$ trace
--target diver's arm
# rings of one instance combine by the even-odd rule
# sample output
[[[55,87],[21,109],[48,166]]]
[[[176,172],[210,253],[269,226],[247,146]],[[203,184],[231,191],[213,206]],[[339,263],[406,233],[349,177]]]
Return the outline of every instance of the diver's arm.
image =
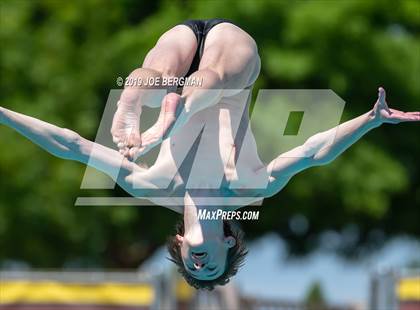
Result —
[[[266,167],[271,176],[270,183],[275,186],[277,191],[283,187],[292,176],[310,167],[328,164],[336,158],[368,132],[374,128],[378,127],[384,123],[389,123],[396,124],[401,122],[420,121],[420,112],[404,112],[388,108],[385,98],[385,92],[383,88],[379,88],[378,98],[372,110],[362,115],[337,126],[327,131],[319,133],[309,138],[304,144],[293,149],[279,156],[275,159]]]
[[[78,161],[95,168],[105,173],[122,186],[127,188],[129,184],[125,181],[134,173],[143,170],[137,164],[129,161],[117,151],[85,139],[75,132],[68,129],[62,128],[29,116],[25,115],[0,107],[0,123],[13,129],[53,155],[62,158],[70,160]]]

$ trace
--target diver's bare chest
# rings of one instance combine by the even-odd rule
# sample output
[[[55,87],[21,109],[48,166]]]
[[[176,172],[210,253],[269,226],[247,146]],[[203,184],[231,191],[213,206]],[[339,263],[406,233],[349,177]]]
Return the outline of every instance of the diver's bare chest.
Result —
[[[168,139],[162,142],[159,154],[152,168],[159,176],[166,175],[179,181],[175,182],[195,188],[219,188],[222,182],[234,182],[239,186],[244,185],[255,176],[257,170],[264,167],[258,157],[256,148],[248,147],[256,143],[243,143],[241,147],[235,139],[236,135],[236,128],[232,126],[237,122],[241,115],[236,115],[232,110],[220,108],[213,108],[196,114],[181,130]],[[239,150],[246,156],[239,156]],[[237,165],[239,157],[241,159],[241,164]],[[247,138],[253,139],[252,135]]]
[[[147,171],[148,178],[160,188],[165,188],[168,203],[163,205],[179,213],[183,213],[182,204],[182,198],[188,191],[194,191],[195,195],[203,196],[202,204],[218,205],[229,210],[238,207],[229,206],[234,198],[247,196],[249,200],[241,205],[246,205],[258,200],[259,188],[263,188],[268,178],[265,168],[258,156],[255,141],[238,145],[235,139],[239,125],[234,123],[240,122],[241,114],[220,104],[217,108],[211,108],[194,115],[189,122],[170,138],[163,141],[156,161]],[[252,133],[245,135],[247,139],[254,139]],[[239,164],[237,158],[241,158]]]

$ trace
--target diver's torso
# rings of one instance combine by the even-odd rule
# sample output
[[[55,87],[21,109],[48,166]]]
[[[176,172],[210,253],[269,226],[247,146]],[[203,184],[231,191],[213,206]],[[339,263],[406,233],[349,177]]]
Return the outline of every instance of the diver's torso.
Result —
[[[223,205],[228,209],[232,199],[245,196],[250,197],[245,205],[261,199],[255,198],[268,181],[268,176],[264,165],[258,156],[256,144],[249,125],[247,98],[249,89],[233,96],[223,98],[218,104],[197,113],[176,134],[162,142],[159,154],[153,166],[148,169],[144,176],[161,188],[166,188],[165,192],[168,197],[180,200],[187,190],[196,194],[208,197],[208,201]],[[153,196],[148,199],[154,202]],[[201,203],[206,204],[205,199]]]

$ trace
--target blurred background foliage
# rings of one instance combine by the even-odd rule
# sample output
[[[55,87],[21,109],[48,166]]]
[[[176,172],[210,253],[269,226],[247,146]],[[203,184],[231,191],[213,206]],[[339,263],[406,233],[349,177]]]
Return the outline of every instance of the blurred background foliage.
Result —
[[[389,104],[403,110],[420,110],[420,1],[188,1],[138,1],[132,0],[28,1],[21,0],[0,2],[0,27],[1,105],[76,131],[86,138],[94,139],[110,88],[116,88],[116,77],[126,76],[135,68],[140,66],[145,55],[164,31],[185,19],[221,17],[231,19],[255,38],[262,58],[262,71],[255,88],[332,89],[347,102],[343,121],[367,111],[376,99],[378,85],[387,88]],[[161,207],[74,207],[77,196],[125,195],[121,189],[109,192],[79,190],[85,166],[55,158],[10,130],[1,127],[0,136],[0,264],[6,265],[11,261],[24,261],[35,267],[97,267],[120,268],[137,266],[165,241],[179,216]],[[420,237],[420,149],[418,124],[404,124],[397,127],[385,126],[370,133],[332,164],[306,171],[295,177],[281,193],[265,201],[259,222],[247,221],[241,223],[250,240],[269,232],[276,232],[287,240],[291,254],[301,255],[320,247],[341,253],[347,257],[356,257],[382,244],[392,236],[402,234]]]

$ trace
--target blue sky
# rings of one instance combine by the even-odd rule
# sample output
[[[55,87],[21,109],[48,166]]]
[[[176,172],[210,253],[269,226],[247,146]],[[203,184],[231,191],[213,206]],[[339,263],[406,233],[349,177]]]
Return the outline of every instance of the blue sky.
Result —
[[[251,244],[246,266],[235,278],[235,282],[244,292],[255,295],[296,300],[300,300],[305,294],[310,284],[317,280],[321,283],[328,301],[335,303],[349,303],[366,304],[368,300],[370,274],[374,271],[385,268],[399,268],[416,259],[420,261],[420,241],[402,237],[393,239],[382,249],[361,260],[350,262],[343,259],[334,254],[318,251],[303,259],[288,260],[284,242],[279,238],[273,235],[268,235]]]

